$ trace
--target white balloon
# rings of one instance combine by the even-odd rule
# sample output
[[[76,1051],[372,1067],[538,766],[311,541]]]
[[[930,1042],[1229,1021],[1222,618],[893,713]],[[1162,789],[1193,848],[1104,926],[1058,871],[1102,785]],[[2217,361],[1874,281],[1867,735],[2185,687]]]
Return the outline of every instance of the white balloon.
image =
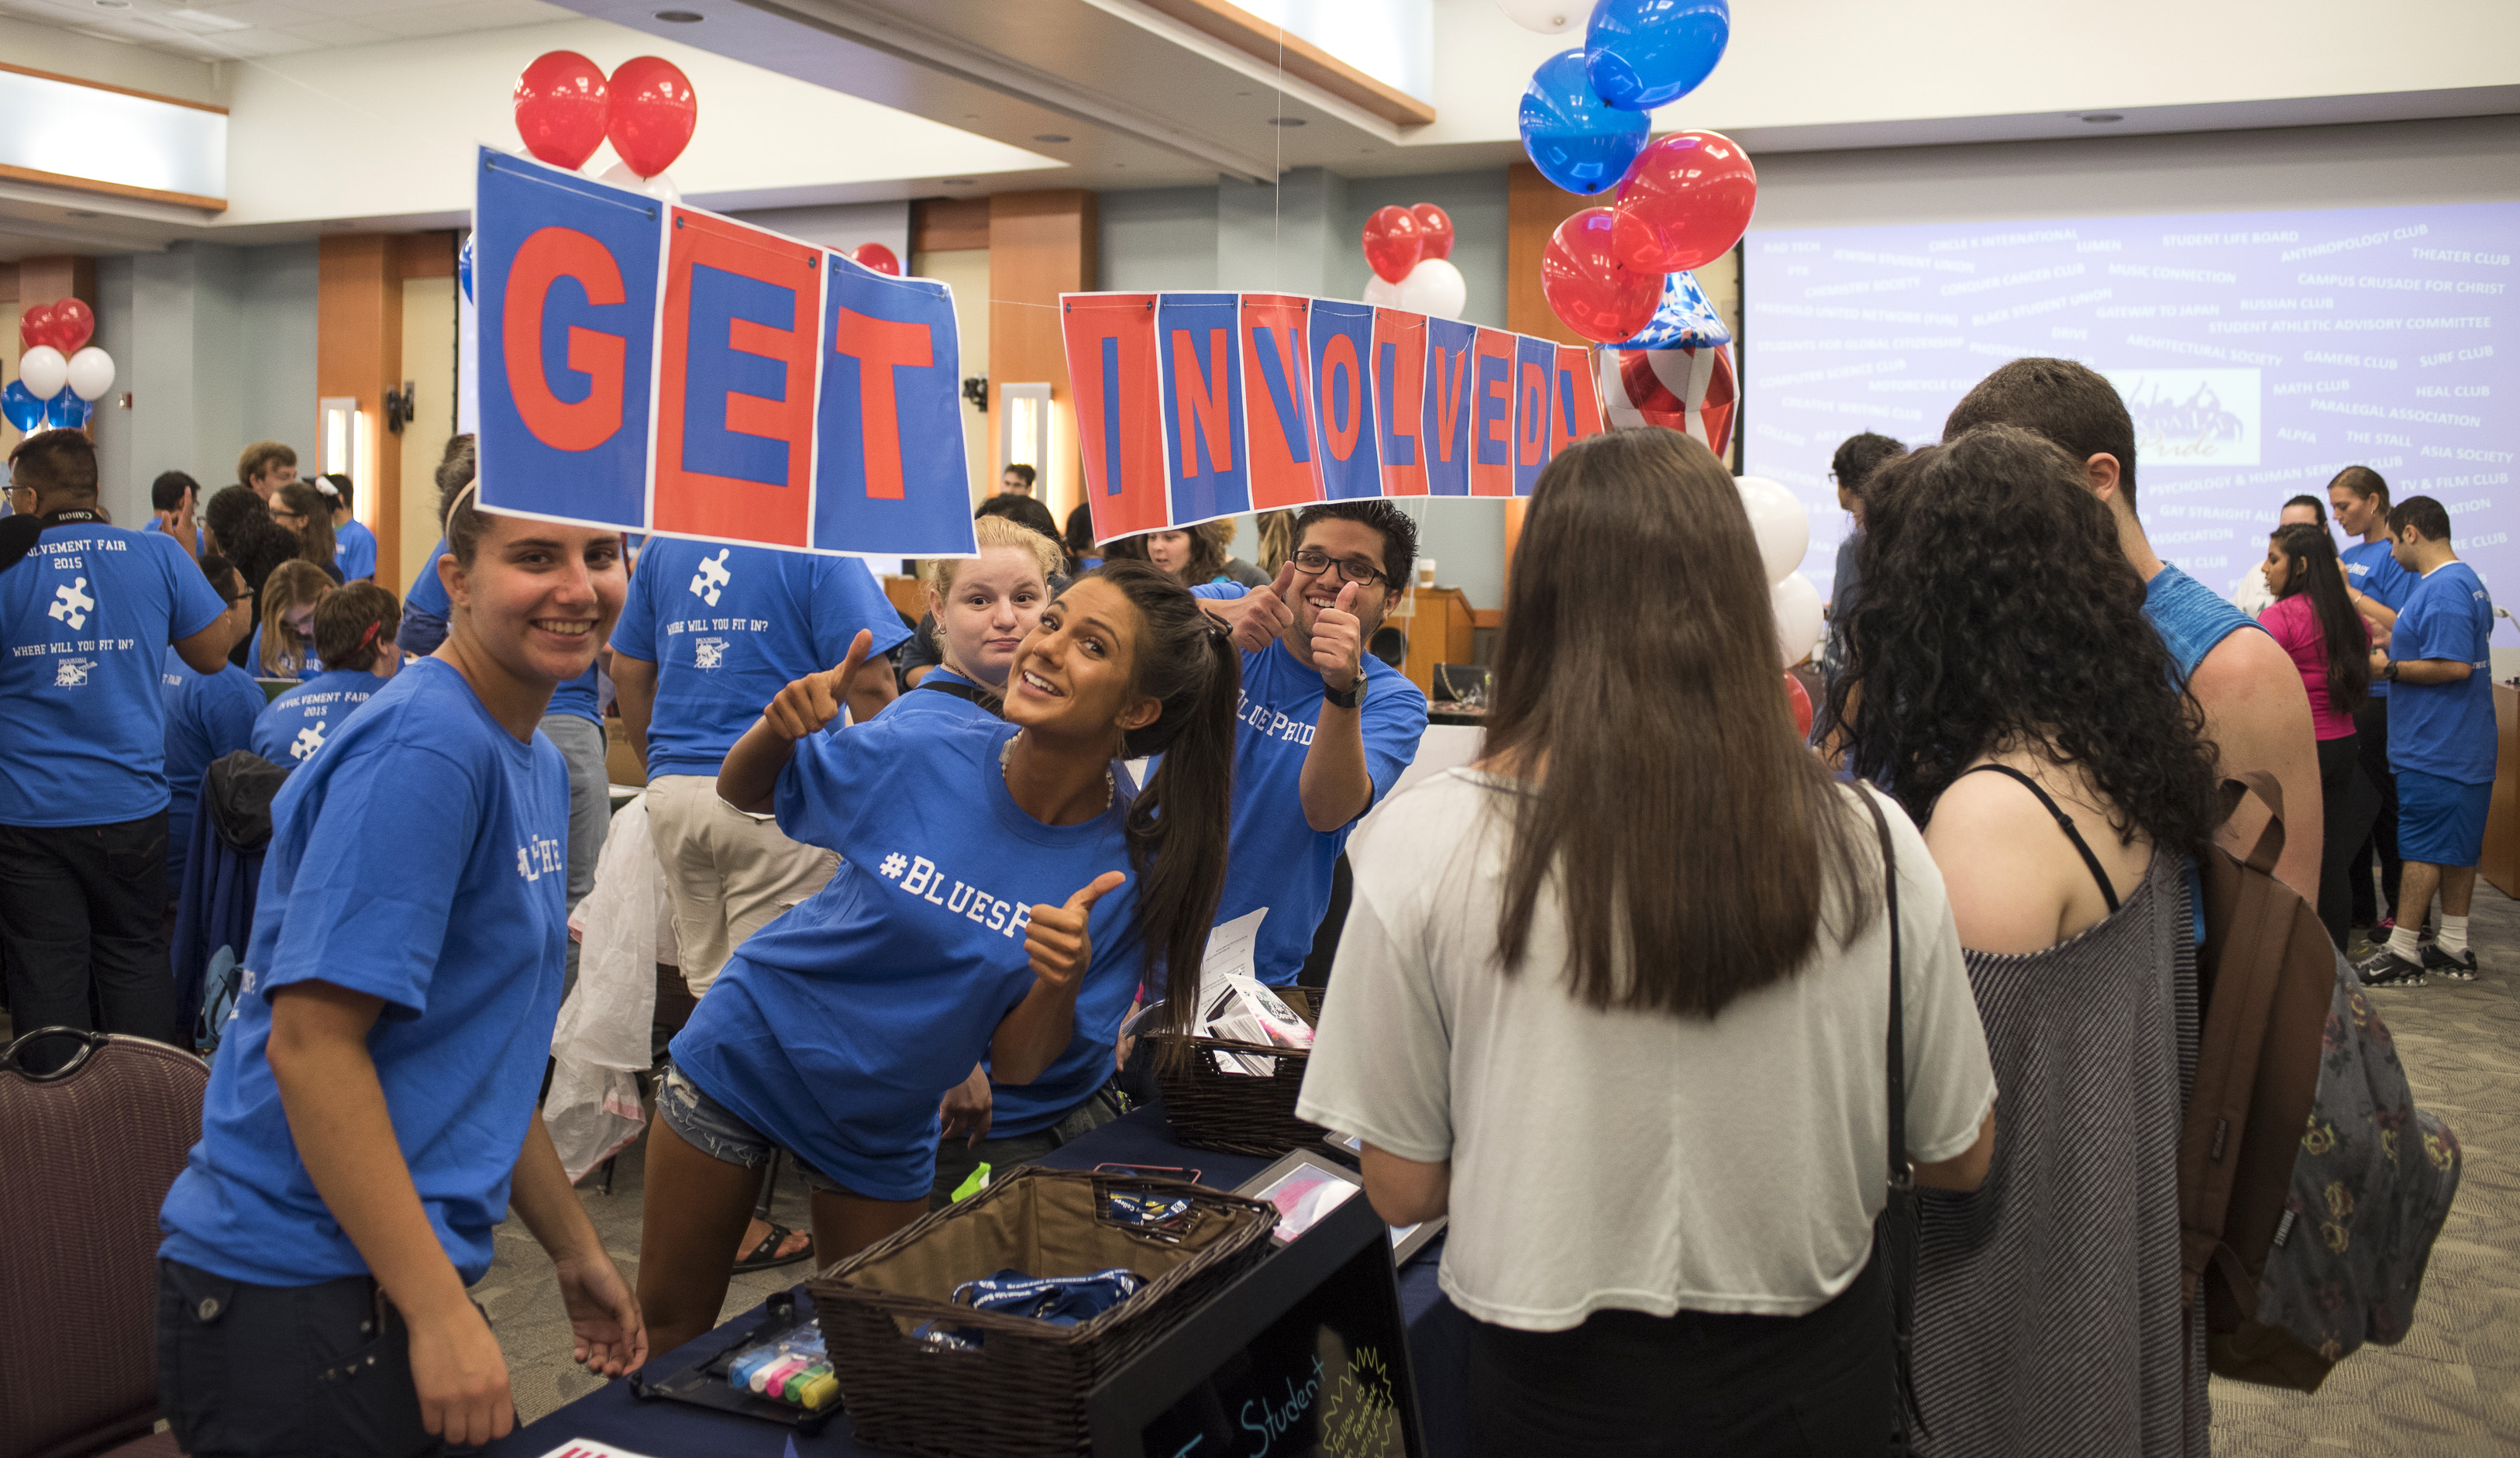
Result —
[[[1370,305],[1380,308],[1403,308],[1401,286],[1383,279],[1378,275],[1371,275],[1362,295],[1362,301]]]
[[[1744,475],[1735,481],[1759,546],[1767,578],[1773,585],[1780,582],[1799,567],[1809,547],[1810,531],[1808,510],[1785,486],[1767,478]]]
[[[109,392],[115,377],[115,366],[110,355],[99,347],[91,345],[79,350],[68,359],[67,366],[67,384],[81,400],[94,401]]]
[[[1466,303],[1466,283],[1459,269],[1447,259],[1422,259],[1399,285],[1399,307],[1410,311],[1447,319],[1458,319]]]
[[[25,351],[20,362],[19,375],[25,387],[39,398],[48,400],[59,393],[67,382],[68,365],[62,353],[53,346],[39,345]]]
[[[1789,668],[1809,657],[1818,645],[1823,630],[1822,602],[1815,585],[1799,571],[1790,572],[1772,587],[1771,599],[1782,667]]]
[[[617,161],[602,174],[598,180],[610,185],[641,193],[670,204],[680,202],[679,188],[672,180],[669,173],[661,172],[652,177],[642,178],[632,170],[626,162]]]
[[[1582,27],[1588,21],[1592,7],[1588,0],[1498,0],[1499,8],[1515,23],[1527,29],[1548,34],[1559,34]]]

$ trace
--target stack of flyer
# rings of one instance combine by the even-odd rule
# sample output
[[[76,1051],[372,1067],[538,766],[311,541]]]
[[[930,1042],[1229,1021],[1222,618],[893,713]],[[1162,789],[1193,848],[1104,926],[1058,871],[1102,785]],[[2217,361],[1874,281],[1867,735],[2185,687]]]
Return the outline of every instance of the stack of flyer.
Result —
[[[1201,1034],[1232,1041],[1308,1051],[1314,1040],[1314,1029],[1267,986],[1251,977],[1238,974],[1211,975],[1203,980],[1201,991]],[[1274,1076],[1278,1060],[1264,1056],[1238,1055],[1219,1050],[1213,1053],[1219,1071]]]

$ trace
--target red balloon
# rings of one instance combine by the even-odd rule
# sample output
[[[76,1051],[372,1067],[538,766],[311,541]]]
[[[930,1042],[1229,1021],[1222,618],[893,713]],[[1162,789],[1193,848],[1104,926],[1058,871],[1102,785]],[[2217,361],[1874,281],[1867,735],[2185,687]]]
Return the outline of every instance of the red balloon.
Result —
[[[1782,676],[1789,704],[1799,734],[1807,740],[1810,736],[1814,712],[1809,695],[1795,674],[1787,672]]]
[[[21,331],[22,349],[52,344],[55,314],[54,305],[40,304],[25,309],[22,314]]]
[[[1632,270],[1665,273],[1695,269],[1725,254],[1741,239],[1753,212],[1756,195],[1755,171],[1743,149],[1719,133],[1684,131],[1650,143],[1632,165],[1618,189],[1613,247],[1621,262]]]
[[[1406,279],[1423,255],[1423,241],[1417,216],[1409,209],[1395,205],[1385,205],[1371,215],[1363,231],[1363,247],[1366,258],[1375,274],[1388,283],[1397,284]]]
[[[94,313],[87,303],[73,296],[59,300],[53,306],[53,344],[66,355],[76,351],[93,338],[96,323]]]
[[[889,248],[879,243],[870,242],[857,247],[849,255],[858,263],[877,272],[895,277],[902,276],[902,267],[897,257]]]
[[[610,78],[613,97],[608,133],[615,151],[634,173],[645,179],[662,173],[683,153],[695,131],[698,114],[696,94],[687,76],[669,61],[651,56],[634,58],[617,68]]]
[[[1456,240],[1454,225],[1446,212],[1435,204],[1418,204],[1411,209],[1418,224],[1420,236],[1423,241],[1421,258],[1444,259],[1449,257]]]
[[[579,168],[603,142],[607,130],[608,87],[603,70],[587,58],[571,51],[553,51],[537,58],[518,75],[514,96],[515,121],[529,153],[543,161],[571,170]]]
[[[1544,295],[1555,314],[1574,332],[1598,342],[1616,342],[1634,337],[1652,317],[1662,294],[1664,281],[1659,273],[1638,272],[1623,268],[1612,254],[1613,214],[1609,207],[1595,206],[1577,212],[1562,221],[1544,250],[1542,265]]]

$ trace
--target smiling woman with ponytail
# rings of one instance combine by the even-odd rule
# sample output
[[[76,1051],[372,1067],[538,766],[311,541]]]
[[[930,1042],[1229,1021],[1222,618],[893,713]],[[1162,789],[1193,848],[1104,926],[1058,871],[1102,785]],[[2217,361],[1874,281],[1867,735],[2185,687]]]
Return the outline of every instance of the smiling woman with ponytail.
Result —
[[[1078,580],[1050,605],[1014,653],[1000,720],[889,711],[860,726],[837,723],[872,644],[862,632],[839,666],[788,683],[723,761],[717,791],[737,810],[774,813],[785,835],[837,853],[842,864],[826,887],[744,942],[674,1043],[651,1139],[640,1271],[642,1300],[659,1344],[677,1344],[710,1328],[722,1306],[735,1252],[772,1149],[792,1153],[812,1186],[817,1258],[835,1261],[893,1233],[926,1211],[940,1137],[939,1098],[985,1057],[996,1082],[1063,1109],[1087,1099],[1110,1077],[1118,1024],[1147,981],[1180,986],[1186,1010],[1224,880],[1239,655],[1185,590],[1146,564],[1117,563]],[[1161,752],[1164,763],[1134,797],[1116,759]]]

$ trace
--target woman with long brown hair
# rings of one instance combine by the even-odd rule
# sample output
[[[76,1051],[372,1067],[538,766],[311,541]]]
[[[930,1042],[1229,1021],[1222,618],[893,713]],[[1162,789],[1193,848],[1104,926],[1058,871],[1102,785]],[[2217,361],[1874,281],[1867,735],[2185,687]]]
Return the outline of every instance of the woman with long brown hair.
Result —
[[[330,502],[312,483],[292,481],[277,490],[270,507],[273,522],[297,539],[296,558],[321,570],[337,585],[345,580],[336,561],[338,554]]]
[[[1298,1111],[1363,1140],[1367,1194],[1393,1224],[1450,1215],[1442,1287],[1473,1319],[1470,1425],[1488,1453],[1697,1452],[1719,1437],[1730,1454],[1878,1451],[1891,1428],[1895,1363],[1889,1283],[1872,1250],[1892,1151],[1905,1150],[1922,1182],[1972,1188],[1993,1148],[1993,1080],[1939,878],[1918,835],[1897,807],[1833,780],[1800,741],[1780,684],[1769,589],[1737,488],[1702,443],[1656,428],[1590,438],[1553,457],[1539,480],[1514,557],[1484,759],[1394,796],[1351,841],[1355,889]],[[1886,1048],[1893,937],[1870,797],[1895,847],[1908,1105],[1905,1129],[1888,1127]]]
[[[259,678],[295,680],[322,672],[323,665],[312,649],[315,607],[335,587],[334,581],[306,561],[294,557],[276,566],[265,580],[260,596],[261,620],[253,635],[246,666]]]
[[[2260,572],[2273,600],[2259,615],[2260,623],[2290,656],[2309,693],[2320,773],[2323,845],[2318,908],[2322,923],[2340,951],[2346,947],[2353,914],[2347,861],[2361,847],[2378,806],[2378,795],[2362,773],[2357,718],[2370,686],[2370,633],[2356,606],[2334,543],[2324,526],[2298,523],[2280,526],[2272,535]]]

